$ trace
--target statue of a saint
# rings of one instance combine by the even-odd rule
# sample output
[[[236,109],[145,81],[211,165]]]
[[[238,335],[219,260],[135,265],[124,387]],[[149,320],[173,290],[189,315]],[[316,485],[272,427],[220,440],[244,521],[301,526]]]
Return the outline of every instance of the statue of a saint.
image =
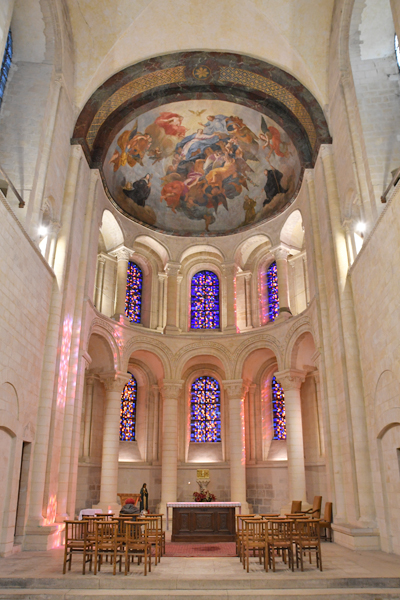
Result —
[[[148,512],[148,494],[147,485],[145,482],[140,490],[140,511],[144,510]]]

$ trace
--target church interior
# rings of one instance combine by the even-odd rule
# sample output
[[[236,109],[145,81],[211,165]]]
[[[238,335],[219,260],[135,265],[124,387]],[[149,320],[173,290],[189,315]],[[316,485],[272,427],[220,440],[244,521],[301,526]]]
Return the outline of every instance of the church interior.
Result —
[[[3,59],[0,81],[1,340],[0,365],[0,557],[58,547],[65,519],[72,519],[84,509],[119,511],[118,493],[137,493],[147,481],[149,512],[166,514],[167,503],[193,502],[198,468],[209,471],[209,490],[219,502],[239,502],[243,514],[287,511],[294,499],[309,507],[317,495],[332,503],[334,547],[400,555],[400,321],[399,317],[400,195],[400,9],[399,0],[141,0],[2,0],[0,7],[0,55]]]

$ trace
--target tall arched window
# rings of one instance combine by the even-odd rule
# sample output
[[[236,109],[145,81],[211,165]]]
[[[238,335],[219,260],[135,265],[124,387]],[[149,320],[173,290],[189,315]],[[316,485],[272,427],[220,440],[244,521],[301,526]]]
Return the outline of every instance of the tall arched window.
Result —
[[[279,304],[278,285],[277,266],[275,260],[269,267],[267,271],[267,278],[268,300],[269,308],[268,312],[270,321],[274,321],[278,317],[279,313]]]
[[[120,425],[120,441],[135,441],[136,404],[137,398],[137,382],[133,375],[131,375],[131,379],[125,386],[121,398]]]
[[[193,276],[191,283],[191,328],[196,329],[218,329],[220,325],[219,306],[219,281],[217,275],[210,271],[205,270],[199,272]]]
[[[133,262],[129,262],[127,274],[126,299],[125,300],[125,313],[131,322],[140,323],[141,319],[142,286],[143,278],[141,269]]]
[[[194,381],[191,387],[191,442],[221,442],[221,437],[220,398],[220,387],[217,380],[209,376],[201,376]]]
[[[286,440],[286,422],[285,409],[284,392],[282,387],[273,375],[272,382],[272,397],[273,419],[274,435],[273,439],[278,440]]]
[[[0,108],[2,102],[5,89],[12,60],[12,39],[11,30],[9,30],[5,49],[2,62],[0,74]]]

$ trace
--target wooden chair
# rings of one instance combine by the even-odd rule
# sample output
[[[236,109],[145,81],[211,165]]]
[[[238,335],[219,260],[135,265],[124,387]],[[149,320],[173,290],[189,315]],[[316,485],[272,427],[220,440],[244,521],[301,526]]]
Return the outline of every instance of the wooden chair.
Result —
[[[113,575],[115,575],[117,562],[119,563],[119,570],[121,571],[122,556],[124,555],[124,539],[123,542],[118,534],[118,528],[119,524],[117,520],[113,521],[103,519],[99,521],[95,521],[95,536],[94,567],[94,574],[101,570],[102,561],[104,556],[111,557],[111,561],[113,565]]]
[[[137,506],[137,505],[140,500],[140,494],[119,493],[117,493],[117,494],[117,495],[120,499],[121,506],[124,506],[127,499],[133,499],[134,501],[134,505]]]
[[[78,553],[82,554],[83,561],[82,574],[85,575],[86,563],[89,562],[89,570],[91,570],[92,564],[93,549],[94,543],[88,536],[88,523],[84,520],[65,520],[65,543],[63,569],[63,574],[66,574],[66,566],[68,562],[68,570],[71,570],[72,559],[72,555]]]
[[[243,522],[243,540],[241,549],[242,551],[242,556],[243,568],[249,572],[250,557],[250,553],[252,550],[254,556],[258,555],[260,565],[263,558],[264,565],[264,569],[268,571],[268,562],[266,558],[267,552],[267,543],[266,539],[267,521],[260,519],[248,519]]]
[[[138,563],[139,565],[143,557],[144,567],[144,575],[147,576],[147,566],[150,573],[151,571],[151,545],[148,536],[148,523],[141,521],[127,521],[125,524],[125,574],[126,576],[130,569],[130,562],[135,556],[138,557]]]
[[[235,529],[236,554],[242,562],[242,557],[241,550],[244,531],[244,527],[243,525],[244,521],[250,519],[254,519],[256,515],[245,515],[238,514],[236,517],[236,531]]]
[[[303,556],[307,551],[309,554],[310,565],[311,563],[311,553],[315,551],[316,557],[316,562],[317,566],[322,572],[322,562],[320,542],[320,523],[316,520],[311,519],[306,521],[297,521],[295,527],[296,527],[297,535],[295,540],[296,552],[296,565],[298,569],[299,561],[301,566],[301,571],[304,571]]]
[[[136,522],[142,523],[146,522],[148,527],[147,534],[148,538],[148,542],[150,546],[154,546],[155,550],[155,565],[157,565],[161,558],[162,535],[162,531],[160,527],[160,522],[158,518],[145,516],[147,517],[138,517]]]
[[[291,514],[297,513],[301,512],[302,508],[302,501],[300,500],[294,500],[293,502],[292,500],[291,510]]]
[[[314,496],[313,504],[312,508],[306,511],[299,511],[305,514],[310,514],[313,519],[320,519],[322,500],[322,496]]]
[[[106,520],[110,521],[114,520],[114,514],[116,513],[96,513],[95,518],[97,520]]]
[[[322,520],[320,520],[320,528],[325,530],[325,534],[323,537],[321,534],[321,539],[328,540],[328,530],[329,532],[329,541],[332,542],[332,502],[325,502],[324,516]]]
[[[270,520],[266,538],[267,540],[267,554],[269,567],[272,564],[273,571],[275,572],[275,550],[282,551],[282,557],[284,562],[286,562],[286,551],[288,554],[288,565],[294,572],[293,541],[292,537],[293,527],[293,520],[289,519],[277,519],[275,520]]]
[[[163,517],[164,515],[160,513],[147,513],[145,518],[157,518],[159,521],[159,530],[161,533],[161,555],[165,554],[165,531],[163,527]]]

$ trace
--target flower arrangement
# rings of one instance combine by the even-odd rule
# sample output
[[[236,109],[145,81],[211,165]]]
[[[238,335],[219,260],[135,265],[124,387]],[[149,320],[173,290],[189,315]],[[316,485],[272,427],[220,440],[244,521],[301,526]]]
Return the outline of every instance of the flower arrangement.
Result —
[[[195,502],[212,502],[216,501],[216,499],[215,495],[206,490],[207,491],[199,492],[195,492],[193,493],[193,497]]]

